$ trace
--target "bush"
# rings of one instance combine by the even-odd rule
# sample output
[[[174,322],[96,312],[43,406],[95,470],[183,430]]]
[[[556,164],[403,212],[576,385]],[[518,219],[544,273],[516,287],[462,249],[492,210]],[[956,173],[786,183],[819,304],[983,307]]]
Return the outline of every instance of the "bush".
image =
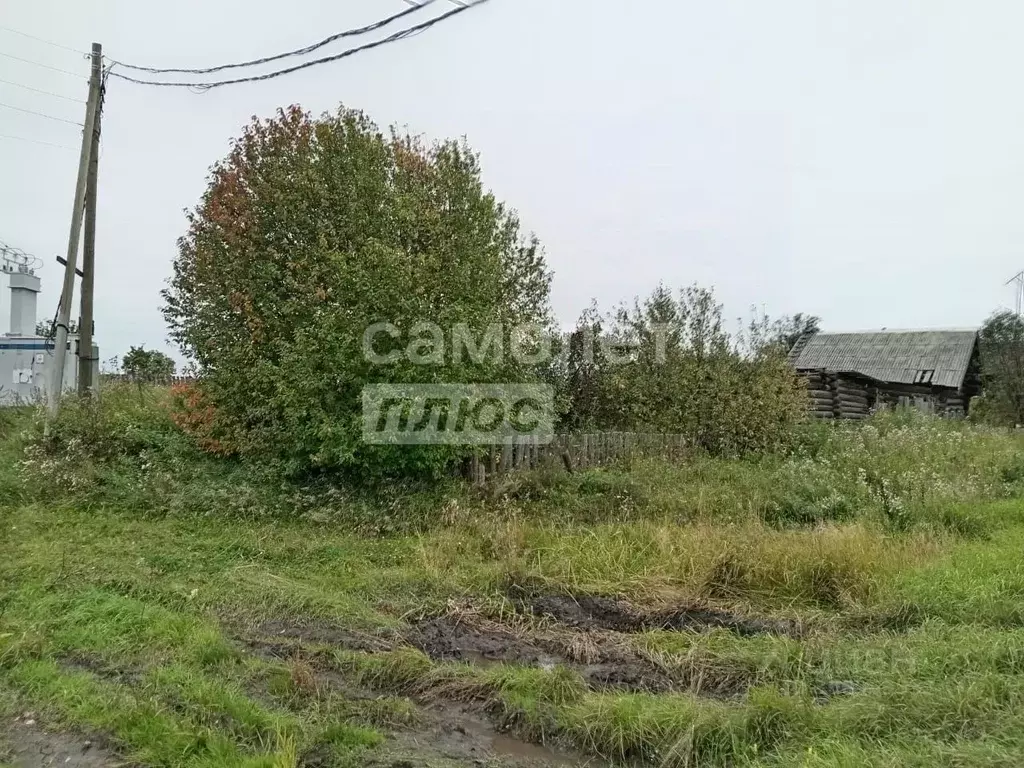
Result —
[[[17,423],[26,428],[24,442],[13,436],[0,445],[11,454],[12,475],[0,474],[0,491],[22,494],[26,499],[74,499],[75,505],[91,505],[143,516],[229,517],[251,519],[273,516],[284,518],[303,517],[319,523],[332,523],[365,533],[381,535],[424,530],[442,520],[445,508],[470,492],[461,482],[453,479],[427,482],[405,481],[374,485],[339,485],[326,478],[296,483],[284,478],[279,463],[211,455],[175,423],[182,417],[175,409],[180,389],[153,385],[111,384],[95,400],[68,395],[47,435],[43,432],[43,411],[25,414]]]
[[[594,307],[584,315],[568,342],[567,368],[560,400],[566,407],[563,426],[570,429],[661,432],[684,435],[689,445],[717,456],[777,451],[791,443],[794,426],[806,417],[806,393],[786,360],[785,352],[767,321],[752,325],[747,334],[735,338],[723,329],[722,309],[711,291],[692,285],[677,296],[660,286],[646,301],[602,319]]]
[[[50,425],[49,434],[41,441],[49,453],[57,454],[75,445],[94,459],[112,459],[119,456],[137,456],[149,450],[165,450],[173,444],[178,446],[187,445],[171,419],[169,390],[165,387],[124,383],[105,385],[102,396],[96,398],[68,395],[63,398],[58,418]],[[37,428],[40,434],[43,415],[40,411],[37,421]]]
[[[219,426],[216,416],[216,408],[196,381],[176,384],[171,387],[172,409],[172,419],[180,429],[191,436],[202,450],[217,456],[231,456],[237,453],[237,448]]]
[[[55,494],[74,491],[80,499],[101,491],[109,498],[112,490],[125,481],[135,484],[156,464],[167,466],[195,456],[191,441],[176,428],[170,416],[170,400],[167,387],[124,383],[105,385],[101,397],[85,398],[74,395],[65,395],[57,418],[44,430],[45,412],[39,409],[31,426],[20,466],[22,478],[30,489]],[[149,506],[159,503],[150,499]]]
[[[244,455],[279,459],[293,472],[347,469],[364,476],[439,474],[461,450],[441,447],[370,446],[362,440],[361,408],[364,385],[375,383],[519,382],[533,380],[533,372],[503,353],[465,357],[445,348],[457,325],[464,325],[477,344],[492,325],[500,325],[504,334],[523,324],[547,325],[550,278],[537,240],[522,237],[517,217],[482,187],[479,159],[464,142],[448,141],[428,147],[410,135],[384,134],[363,114],[347,109],[316,119],[294,106],[271,120],[253,121],[214,170],[201,203],[189,215],[189,230],[180,242],[164,310],[174,338],[200,369],[202,405],[211,439]],[[365,331],[390,322],[402,338],[383,332],[366,341]],[[374,362],[363,347],[372,341],[375,355],[389,362]],[[399,350],[418,351],[419,361]],[[443,343],[433,329],[447,334]]]

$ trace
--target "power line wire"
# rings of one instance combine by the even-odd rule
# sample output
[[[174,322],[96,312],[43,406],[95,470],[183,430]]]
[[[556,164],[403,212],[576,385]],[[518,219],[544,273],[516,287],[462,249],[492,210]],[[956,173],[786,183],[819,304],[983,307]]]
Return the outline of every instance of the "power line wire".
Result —
[[[167,87],[181,87],[195,89],[201,93],[213,88],[250,82],[268,80],[314,66],[332,62],[372,49],[416,35],[448,18],[483,4],[489,0],[477,0],[471,4],[457,7],[453,10],[427,21],[393,34],[385,38],[330,56],[317,59],[270,73],[209,83],[181,81],[160,81],[137,79],[111,70],[110,75],[137,84]]]
[[[0,29],[40,42],[50,45],[57,48],[80,54],[84,56],[90,55],[83,51],[67,46],[42,38],[2,25],[0,25]]]
[[[82,127],[84,125],[78,122],[36,111],[2,103],[0,103],[0,107],[6,108],[38,116],[49,119]]]
[[[57,144],[24,137],[2,134],[0,134],[0,139],[16,140],[46,146],[63,149],[71,151],[76,151],[71,147],[64,145]]]
[[[37,66],[43,68],[75,76],[76,77],[82,77],[82,73],[77,73],[72,71],[56,67],[16,56],[0,51],[0,55],[8,58]]]
[[[66,100],[84,104],[84,100],[59,94],[8,80],[0,79],[0,83],[14,86],[38,93],[47,95]]]
[[[361,35],[378,30],[422,9],[436,0],[424,0],[422,2],[384,19],[362,27],[348,30],[332,35],[318,42],[299,49],[247,61],[204,68],[158,68],[135,65],[113,60],[118,66],[133,70],[161,74],[177,73],[194,74],[207,74],[226,70],[263,64],[286,58],[308,54],[340,39]]]

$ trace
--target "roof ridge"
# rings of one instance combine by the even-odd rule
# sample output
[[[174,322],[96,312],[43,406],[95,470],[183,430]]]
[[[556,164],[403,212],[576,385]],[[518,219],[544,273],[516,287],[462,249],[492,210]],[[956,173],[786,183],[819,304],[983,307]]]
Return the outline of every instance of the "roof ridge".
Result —
[[[941,327],[939,328],[921,328],[915,329],[893,328],[868,329],[837,331],[819,331],[818,334],[823,335],[856,335],[879,334],[914,334],[937,333],[961,333],[965,334],[970,333],[977,334],[981,328],[965,327]]]

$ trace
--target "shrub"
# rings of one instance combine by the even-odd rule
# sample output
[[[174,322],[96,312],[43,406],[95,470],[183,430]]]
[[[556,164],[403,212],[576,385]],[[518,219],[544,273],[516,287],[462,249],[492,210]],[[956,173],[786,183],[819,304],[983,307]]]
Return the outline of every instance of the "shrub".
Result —
[[[508,332],[519,324],[547,324],[550,277],[537,239],[522,237],[517,216],[482,187],[479,159],[464,142],[448,141],[428,147],[410,135],[384,134],[363,114],[346,109],[316,119],[294,106],[272,119],[252,122],[214,170],[201,203],[188,215],[189,229],[180,242],[164,310],[174,338],[200,371],[204,403],[213,406],[206,429],[245,455],[280,458],[291,471],[350,469],[363,475],[436,474],[460,451],[444,447],[368,446],[362,439],[361,403],[364,385],[375,383],[515,382],[532,380],[532,372],[505,354],[477,355],[468,360],[445,349],[434,328],[451,336],[456,325],[464,325],[478,343],[492,323]],[[364,332],[387,322],[406,335],[400,340],[384,332],[370,339],[382,363],[366,359]],[[420,360],[395,352],[415,344]]]
[[[44,413],[41,409],[36,412],[20,464],[20,476],[30,487],[54,493],[89,490],[95,491],[104,486],[115,487],[120,480],[138,484],[140,471],[147,471],[155,457],[164,465],[192,452],[190,441],[176,428],[170,416],[170,401],[166,387],[123,383],[104,385],[102,397],[85,398],[74,395],[65,395],[57,418],[44,430]]]
[[[191,436],[202,450],[217,456],[229,456],[236,453],[236,448],[228,436],[221,435],[215,407],[198,382],[177,383],[171,387],[172,409],[172,419],[180,429]]]
[[[661,286],[645,300],[603,319],[594,307],[585,314],[568,341],[569,351],[561,399],[567,410],[562,422],[566,427],[684,434],[690,446],[719,456],[774,451],[789,445],[794,426],[804,418],[806,395],[786,359],[783,347],[767,323],[753,324],[747,334],[735,338],[723,329],[722,309],[710,291],[692,285],[677,296]]]
[[[102,396],[94,398],[69,395],[64,397],[58,417],[52,424],[42,443],[50,453],[56,454],[72,445],[78,446],[91,457],[98,459],[110,459],[120,456],[136,456],[146,451],[167,448],[172,441],[181,444],[181,436],[171,418],[169,390],[164,387],[123,383],[105,385]],[[37,429],[41,433],[42,412],[37,421]]]

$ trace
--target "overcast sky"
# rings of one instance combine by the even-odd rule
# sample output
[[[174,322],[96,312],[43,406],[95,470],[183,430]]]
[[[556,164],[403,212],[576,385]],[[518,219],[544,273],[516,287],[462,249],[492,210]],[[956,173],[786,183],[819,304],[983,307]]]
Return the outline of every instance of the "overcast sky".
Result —
[[[1024,102],[1019,95],[1024,49],[1020,44],[1024,5],[1016,1],[720,0],[493,0],[411,39],[275,80],[195,94],[110,80],[99,174],[97,337],[104,359],[139,343],[169,351],[158,299],[184,228],[183,210],[199,201],[208,171],[249,118],[295,102],[316,113],[344,104],[366,110],[381,126],[397,122],[429,137],[465,135],[482,156],[485,180],[542,240],[555,275],[552,305],[563,324],[570,324],[593,297],[607,307],[664,283],[713,285],[732,318],[757,305],[772,314],[814,312],[830,330],[971,326],[1014,299],[1004,282],[1024,265]],[[402,10],[402,0],[295,1],[183,0],[168,4],[128,0],[0,0],[0,24],[78,49],[98,40],[111,58],[156,66],[202,66],[277,53]],[[0,107],[0,133],[72,147],[72,151],[0,137],[0,239],[45,259],[39,317],[53,316],[61,274],[52,257],[66,250],[80,128]],[[0,56],[0,79],[84,99],[88,64],[81,56],[0,29],[0,52],[80,73],[79,78]],[[84,106],[0,83],[0,102],[81,122]]]

